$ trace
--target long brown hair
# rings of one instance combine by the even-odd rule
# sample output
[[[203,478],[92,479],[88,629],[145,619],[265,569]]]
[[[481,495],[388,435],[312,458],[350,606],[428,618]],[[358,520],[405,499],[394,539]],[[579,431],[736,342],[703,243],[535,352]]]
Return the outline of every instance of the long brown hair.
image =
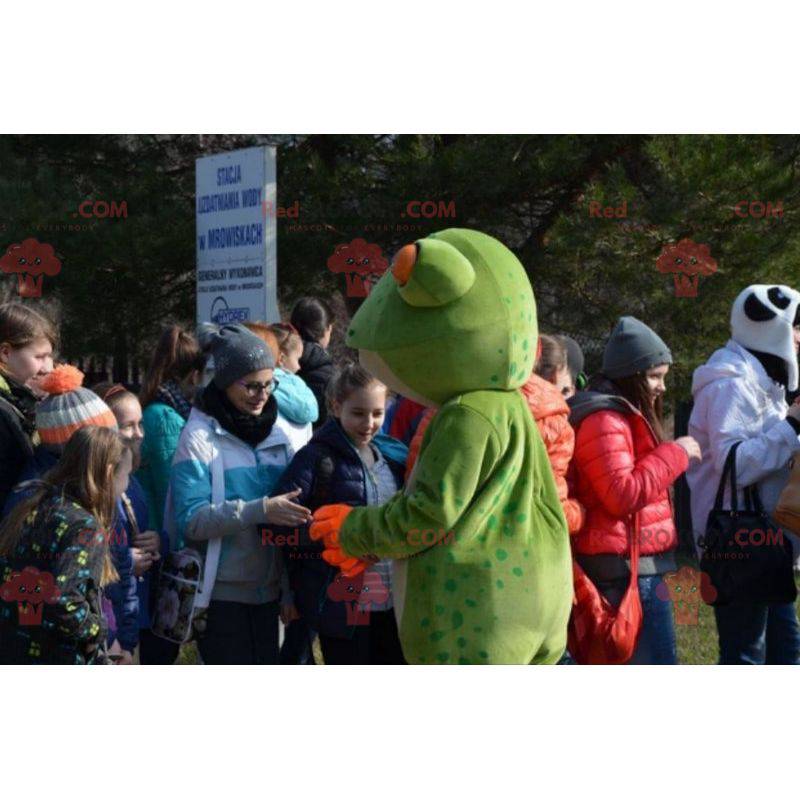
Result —
[[[183,381],[195,370],[202,371],[205,364],[205,357],[195,337],[190,333],[178,325],[172,325],[163,331],[156,346],[152,359],[146,373],[139,399],[143,408],[155,400],[160,385],[169,380]]]
[[[612,381],[619,390],[619,394],[639,410],[651,426],[659,443],[664,440],[663,425],[663,397],[661,394],[652,402],[645,372],[641,372],[632,376],[621,378],[616,378]]]
[[[54,488],[72,499],[96,519],[102,532],[108,532],[113,522],[116,502],[112,477],[122,460],[127,447],[114,429],[94,426],[87,426],[77,430],[68,441],[57,464],[43,476],[42,481],[45,485],[35,491],[15,507],[0,527],[0,556],[10,556],[22,537],[28,515],[41,504],[44,497]],[[105,550],[101,586],[119,580],[111,560],[108,545],[109,535],[103,536]]]

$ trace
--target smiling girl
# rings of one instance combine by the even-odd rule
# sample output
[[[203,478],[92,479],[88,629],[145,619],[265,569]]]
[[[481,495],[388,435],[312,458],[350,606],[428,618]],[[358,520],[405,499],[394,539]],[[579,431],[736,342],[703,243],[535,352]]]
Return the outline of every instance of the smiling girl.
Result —
[[[37,442],[35,434],[35,411],[36,397],[26,383],[44,375],[52,368],[52,354],[57,338],[54,325],[42,315],[19,303],[0,304],[0,508],[2,508],[7,496],[17,481]]]
[[[206,552],[209,540],[222,537],[220,559],[204,629],[198,636],[198,648],[205,664],[275,664],[278,659],[278,613],[290,620],[288,585],[278,549],[262,543],[259,528],[267,524],[292,526],[305,524],[310,517],[309,510],[293,502],[297,492],[280,495],[274,487],[295,452],[275,400],[274,355],[264,342],[241,325],[225,325],[211,335],[211,351],[215,366],[214,377],[198,397],[181,435],[172,469],[166,515],[171,517],[177,546],[185,541]],[[217,478],[225,487],[214,487],[214,474]]]
[[[379,433],[385,414],[387,387],[359,365],[349,363],[337,373],[328,388],[329,419],[314,435],[310,443],[299,451],[282,478],[278,492],[300,487],[298,501],[312,510],[329,503],[345,503],[352,506],[384,504],[402,488],[407,449],[401,442]],[[287,547],[287,562],[298,611],[312,629],[318,631],[325,664],[405,664],[399,640],[393,606],[391,560],[380,560],[345,586],[337,584],[339,570],[321,559],[322,545],[311,541],[304,529],[295,533],[297,544]],[[353,603],[366,611],[358,617],[353,614]]]

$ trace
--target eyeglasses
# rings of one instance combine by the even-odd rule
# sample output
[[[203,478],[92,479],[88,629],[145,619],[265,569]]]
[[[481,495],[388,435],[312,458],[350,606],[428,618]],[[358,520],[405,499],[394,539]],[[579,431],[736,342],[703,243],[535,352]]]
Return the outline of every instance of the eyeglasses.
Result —
[[[268,395],[276,390],[279,384],[278,380],[274,379],[267,383],[255,382],[250,382],[246,383],[242,381],[236,381],[237,385],[242,386],[250,398],[256,398],[263,392]]]

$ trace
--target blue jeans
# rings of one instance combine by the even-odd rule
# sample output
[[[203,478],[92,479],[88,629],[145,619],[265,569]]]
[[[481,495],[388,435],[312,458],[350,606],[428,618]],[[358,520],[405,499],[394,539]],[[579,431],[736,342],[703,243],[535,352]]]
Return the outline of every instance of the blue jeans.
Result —
[[[658,575],[638,577],[638,584],[643,612],[643,623],[638,643],[633,655],[628,664],[670,665],[678,663],[672,604],[669,600],[661,600],[656,594],[656,588],[662,581],[662,576]],[[597,584],[597,588],[615,608],[619,606],[628,584],[627,580],[606,583],[602,582]]]
[[[719,638],[720,664],[800,664],[800,628],[794,603],[767,605],[745,604],[734,604],[714,608]]]

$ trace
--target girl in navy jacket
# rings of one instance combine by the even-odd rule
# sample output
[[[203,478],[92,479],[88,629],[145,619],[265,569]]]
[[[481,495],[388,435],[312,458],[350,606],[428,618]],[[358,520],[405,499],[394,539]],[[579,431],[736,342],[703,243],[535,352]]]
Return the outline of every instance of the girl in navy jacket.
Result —
[[[385,411],[386,387],[358,365],[346,365],[329,385],[328,404],[332,415],[295,456],[281,478],[277,493],[301,489],[297,502],[313,511],[325,504],[344,503],[354,506],[382,504],[402,488],[407,450],[403,444],[379,433]],[[379,561],[355,578],[344,578],[336,567],[328,565],[321,557],[323,546],[311,540],[306,526],[298,529],[272,528],[264,531],[265,539],[282,546],[297,610],[310,627],[318,631],[325,664],[404,664],[395,621],[391,589],[391,561]]]

